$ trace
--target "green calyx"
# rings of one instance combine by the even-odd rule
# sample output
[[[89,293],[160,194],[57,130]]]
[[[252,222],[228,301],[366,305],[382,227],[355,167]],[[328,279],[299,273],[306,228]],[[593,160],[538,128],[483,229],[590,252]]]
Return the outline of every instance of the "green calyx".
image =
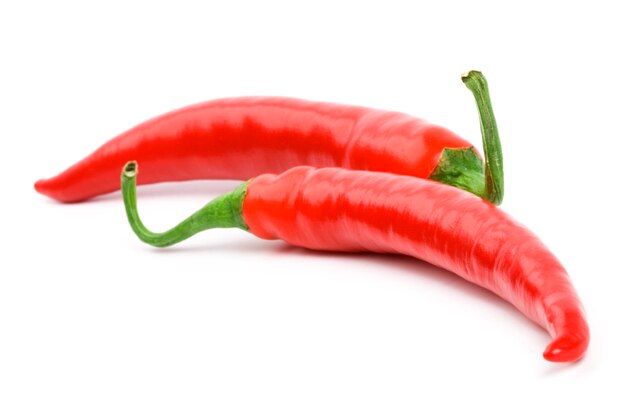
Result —
[[[474,194],[482,198],[485,196],[485,179],[483,163],[472,147],[468,148],[460,148],[456,149],[446,148],[444,149],[438,165],[429,178],[433,180],[465,190]]]
[[[231,192],[216,198],[173,228],[165,232],[159,233],[152,232],[145,227],[138,215],[136,197],[136,179],[138,171],[138,166],[136,162],[128,162],[123,169],[121,178],[123,199],[128,219],[131,226],[136,235],[144,242],[157,247],[163,247],[172,245],[188,238],[202,231],[213,228],[239,228],[247,231],[248,228],[243,219],[242,208],[247,189],[248,182],[241,185]]]

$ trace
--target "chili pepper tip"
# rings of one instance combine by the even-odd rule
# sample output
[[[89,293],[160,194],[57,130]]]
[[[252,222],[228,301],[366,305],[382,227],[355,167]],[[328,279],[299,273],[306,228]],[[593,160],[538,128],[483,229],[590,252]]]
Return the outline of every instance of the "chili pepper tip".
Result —
[[[546,348],[543,355],[546,360],[553,362],[571,362],[581,359],[587,349],[589,341],[588,329],[585,323],[581,328],[586,329],[583,333],[572,335],[567,335],[559,337],[551,342]]]
[[[60,201],[65,201],[62,195],[59,197],[55,192],[54,184],[48,180],[44,179],[40,179],[34,183],[34,189],[39,193],[48,197],[55,198]]]
[[[40,179],[34,183],[34,187],[37,192],[45,195],[46,193],[46,187],[44,186],[45,182],[45,181]]]

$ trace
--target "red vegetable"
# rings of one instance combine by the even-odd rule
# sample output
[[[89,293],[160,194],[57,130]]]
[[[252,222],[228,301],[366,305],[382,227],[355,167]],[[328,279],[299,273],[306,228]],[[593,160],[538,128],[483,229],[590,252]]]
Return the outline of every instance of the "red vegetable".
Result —
[[[38,192],[64,202],[76,202],[119,189],[119,172],[127,160],[135,160],[142,164],[141,184],[198,179],[246,179],[262,173],[278,173],[297,165],[330,166],[376,171],[382,171],[434,179],[475,193],[497,204],[503,199],[502,157],[497,130],[490,102],[487,83],[481,73],[473,71],[464,76],[463,80],[475,96],[480,113],[487,172],[483,174],[483,164],[472,145],[448,130],[404,114],[336,104],[312,102],[288,98],[252,97],[215,100],[180,109],[148,121],[110,140],[90,155],[55,177],[37,182],[34,186]]]
[[[453,272],[467,280],[488,289],[511,303],[528,317],[546,329],[553,339],[543,354],[547,360],[559,362],[574,361],[582,357],[588,345],[589,333],[582,305],[562,265],[535,235],[495,206],[469,193],[431,181],[407,176],[332,168],[296,167],[280,175],[264,174],[246,183],[233,192],[213,201],[174,228],[164,233],[154,233],[145,228],[137,215],[135,188],[136,163],[128,163],[122,176],[122,190],[130,224],[141,240],[156,246],[171,245],[203,230],[215,227],[239,227],[265,239],[282,239],[294,245],[312,249],[338,251],[366,251],[404,254],[418,258]]]

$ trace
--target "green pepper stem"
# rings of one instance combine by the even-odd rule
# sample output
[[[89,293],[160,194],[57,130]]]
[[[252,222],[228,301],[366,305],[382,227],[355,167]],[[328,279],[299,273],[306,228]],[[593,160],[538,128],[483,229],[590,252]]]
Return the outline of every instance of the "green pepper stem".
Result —
[[[213,228],[226,228],[235,227],[248,230],[243,218],[242,212],[243,200],[245,196],[248,183],[244,183],[231,192],[216,198],[173,228],[163,233],[155,233],[146,228],[140,218],[137,210],[136,191],[136,179],[138,171],[138,164],[133,161],[127,163],[122,171],[121,180],[122,194],[127,216],[132,229],[141,241],[154,246],[163,247],[172,245],[190,237],[201,231]]]
[[[503,161],[501,144],[489,93],[487,81],[481,72],[477,71],[470,71],[462,75],[462,80],[469,90],[473,93],[479,113],[482,138],[485,160],[485,179],[484,198],[494,204],[498,205],[502,202],[504,193],[504,184]]]

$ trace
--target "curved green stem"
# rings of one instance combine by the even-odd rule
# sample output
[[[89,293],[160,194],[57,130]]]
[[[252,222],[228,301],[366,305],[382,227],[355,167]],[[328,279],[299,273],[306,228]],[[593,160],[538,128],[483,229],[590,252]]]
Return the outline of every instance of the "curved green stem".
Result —
[[[235,227],[248,230],[247,226],[243,220],[242,209],[248,183],[244,183],[231,192],[216,198],[173,228],[163,233],[155,233],[145,227],[138,214],[136,200],[136,178],[139,166],[133,161],[126,164],[122,172],[121,181],[122,194],[128,220],[135,234],[144,242],[157,247],[163,247],[172,245],[188,238],[201,231],[213,228],[228,228]]]
[[[483,198],[497,205],[502,202],[504,193],[504,180],[502,150],[495,117],[493,111],[490,98],[487,81],[481,72],[477,71],[470,71],[463,75],[462,79],[469,90],[473,93],[479,113],[482,138],[485,160],[485,185]]]

